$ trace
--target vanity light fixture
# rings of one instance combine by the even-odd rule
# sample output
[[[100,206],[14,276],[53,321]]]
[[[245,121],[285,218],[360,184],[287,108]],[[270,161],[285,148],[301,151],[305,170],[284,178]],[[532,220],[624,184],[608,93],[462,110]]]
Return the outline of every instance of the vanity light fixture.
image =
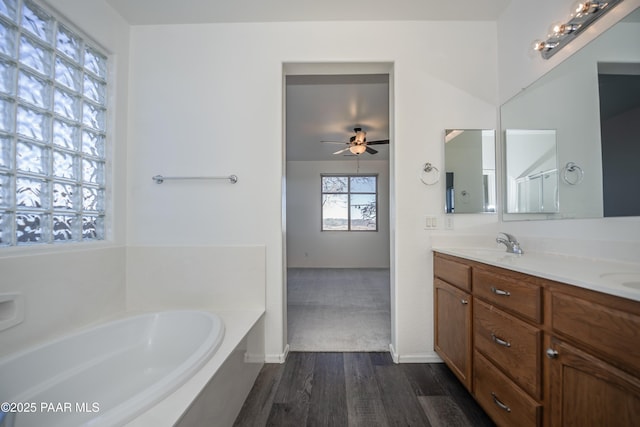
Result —
[[[545,40],[538,40],[534,42],[533,49],[540,52],[543,59],[548,59],[556,53],[590,25],[612,8],[624,0],[610,0],[605,2],[601,1],[592,1],[580,2],[575,5],[569,18],[565,23],[560,23],[552,26],[551,32],[547,36]]]

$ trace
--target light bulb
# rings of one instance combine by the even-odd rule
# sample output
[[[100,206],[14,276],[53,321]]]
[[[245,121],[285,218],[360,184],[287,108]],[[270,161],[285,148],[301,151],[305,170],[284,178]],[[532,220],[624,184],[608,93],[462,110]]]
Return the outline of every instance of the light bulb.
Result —
[[[559,24],[555,24],[552,28],[552,33],[556,36],[567,35],[572,33],[577,30],[580,26],[579,24],[561,23],[557,23]]]

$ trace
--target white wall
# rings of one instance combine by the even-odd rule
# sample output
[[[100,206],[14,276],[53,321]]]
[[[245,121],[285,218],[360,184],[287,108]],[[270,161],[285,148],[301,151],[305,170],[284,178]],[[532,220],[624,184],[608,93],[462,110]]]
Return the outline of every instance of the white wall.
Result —
[[[360,162],[359,173],[364,174],[369,173],[378,174],[378,232],[321,232],[321,194],[320,175],[324,173],[337,173],[352,174],[356,173],[356,160],[351,161],[287,161],[287,213],[287,267],[321,268],[325,267],[340,268],[390,268],[389,215],[389,173],[388,161],[370,160]]]
[[[128,24],[103,1],[86,2],[81,0],[50,0],[50,4],[108,51],[110,60],[110,83],[108,95],[114,108],[108,118],[109,143],[113,150],[109,154],[112,160],[108,165],[107,178],[111,183],[108,201],[111,217],[108,241],[94,243],[0,248],[0,294],[17,292],[23,295],[25,307],[25,318],[23,322],[4,331],[0,331],[0,356],[23,348],[107,317],[116,312],[125,310],[125,286],[126,186],[126,147],[129,28]]]
[[[417,179],[420,168],[426,161],[443,168],[443,129],[448,128],[494,128],[496,123],[497,59],[495,43],[496,25],[489,22],[323,22],[319,23],[268,23],[150,26],[132,27],[130,89],[129,212],[128,240],[132,246],[217,245],[266,245],[267,316],[265,321],[267,354],[276,360],[286,345],[282,208],[283,154],[283,62],[390,62],[394,64],[394,84],[391,179],[394,213],[390,227],[396,243],[391,256],[395,291],[394,348],[406,361],[433,356],[431,270],[429,233],[424,230],[424,214],[442,212],[442,195],[438,188],[425,186]],[[201,175],[238,174],[239,182],[233,186],[224,182],[169,182],[156,186],[150,177],[156,174]]]

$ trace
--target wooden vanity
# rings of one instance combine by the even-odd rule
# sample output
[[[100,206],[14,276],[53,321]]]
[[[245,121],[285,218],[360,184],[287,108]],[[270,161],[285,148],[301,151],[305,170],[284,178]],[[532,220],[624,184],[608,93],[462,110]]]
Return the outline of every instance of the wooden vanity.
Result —
[[[640,426],[640,302],[534,276],[448,254],[434,252],[434,294],[435,350],[498,426]]]

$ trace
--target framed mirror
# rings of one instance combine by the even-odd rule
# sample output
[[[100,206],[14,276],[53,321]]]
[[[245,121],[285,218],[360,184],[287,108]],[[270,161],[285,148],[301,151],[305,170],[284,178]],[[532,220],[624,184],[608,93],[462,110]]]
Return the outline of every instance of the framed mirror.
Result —
[[[495,130],[469,129],[446,129],[445,134],[445,175],[446,179],[445,200],[445,213],[496,213],[496,175]]]
[[[509,152],[518,154],[519,148],[509,143],[508,130],[554,130],[556,142],[557,184],[556,209],[549,209],[551,205],[548,200],[542,209],[535,211],[530,200],[528,209],[521,210],[512,200],[515,195],[508,172],[503,178],[505,198],[502,220],[588,218],[598,218],[606,216],[640,216],[640,202],[631,201],[628,189],[640,187],[640,173],[638,167],[628,164],[638,157],[640,132],[640,8],[630,14],[503,105],[500,110],[501,134],[505,172],[511,169]],[[545,197],[551,195],[545,186]],[[532,187],[523,191],[534,191]]]

